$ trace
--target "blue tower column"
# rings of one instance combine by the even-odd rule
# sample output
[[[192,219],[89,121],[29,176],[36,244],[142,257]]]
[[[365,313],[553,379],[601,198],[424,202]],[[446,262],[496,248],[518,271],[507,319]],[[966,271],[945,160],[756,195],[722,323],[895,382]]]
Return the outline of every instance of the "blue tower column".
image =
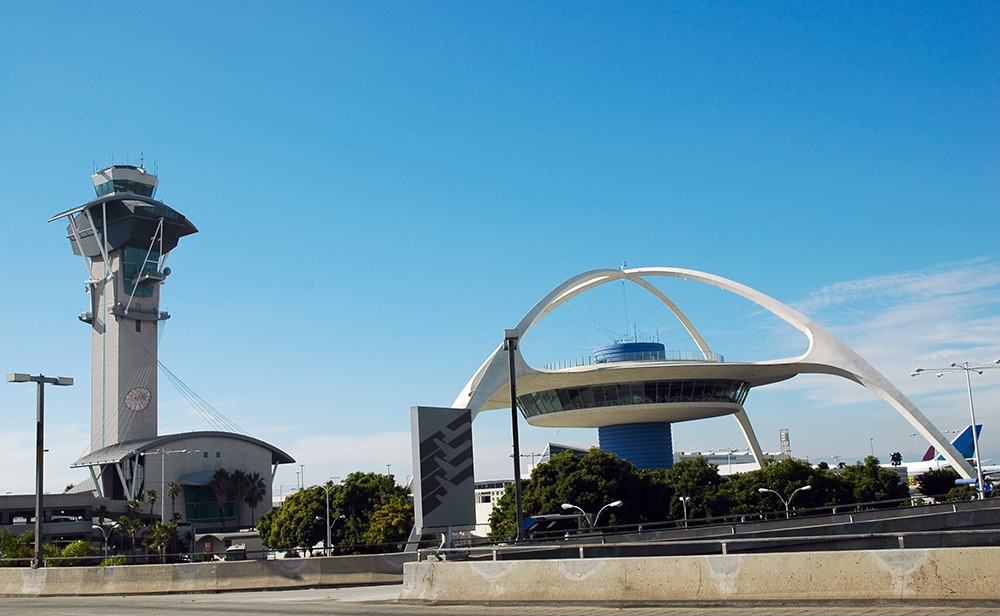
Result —
[[[600,449],[613,454],[630,462],[640,469],[670,469],[673,464],[673,453],[671,424],[667,422],[652,422],[612,425],[598,428]]]

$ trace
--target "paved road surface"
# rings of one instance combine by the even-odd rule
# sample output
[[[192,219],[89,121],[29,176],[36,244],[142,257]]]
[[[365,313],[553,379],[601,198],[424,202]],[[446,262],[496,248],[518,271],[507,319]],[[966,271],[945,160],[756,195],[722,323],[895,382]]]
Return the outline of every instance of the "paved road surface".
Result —
[[[235,615],[341,615],[360,616],[412,614],[416,615],[473,616],[489,615],[588,616],[753,616],[920,616],[931,614],[938,616],[1000,616],[1000,602],[990,606],[924,604],[914,605],[881,604],[854,606],[819,606],[797,605],[753,607],[747,606],[713,607],[637,607],[546,605],[420,605],[397,603],[400,585],[383,586],[210,594],[187,594],[92,597],[0,597],[0,616],[106,616]]]

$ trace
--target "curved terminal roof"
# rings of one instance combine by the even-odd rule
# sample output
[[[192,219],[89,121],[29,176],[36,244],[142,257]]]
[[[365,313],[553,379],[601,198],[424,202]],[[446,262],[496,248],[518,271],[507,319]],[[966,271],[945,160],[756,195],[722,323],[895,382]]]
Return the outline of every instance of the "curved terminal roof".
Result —
[[[93,452],[82,457],[70,466],[74,468],[118,463],[127,458],[134,455],[151,451],[173,442],[191,438],[219,438],[237,440],[254,444],[271,451],[271,464],[287,464],[296,462],[293,458],[283,451],[263,441],[249,436],[233,433],[213,431],[196,431],[159,436],[147,439],[140,439],[118,443]]]

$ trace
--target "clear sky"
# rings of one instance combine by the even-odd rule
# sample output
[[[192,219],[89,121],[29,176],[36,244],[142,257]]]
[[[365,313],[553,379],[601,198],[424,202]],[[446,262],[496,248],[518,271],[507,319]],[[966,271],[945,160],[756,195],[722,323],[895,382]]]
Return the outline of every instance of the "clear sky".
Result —
[[[4,192],[0,371],[74,376],[78,385],[49,391],[46,484],[52,492],[87,475],[68,466],[88,449],[90,332],[76,317],[87,308],[86,271],[51,215],[93,199],[90,174],[107,164],[143,162],[160,177],[158,197],[187,216],[200,229],[173,252],[161,306],[173,314],[161,332],[160,357],[189,387],[248,432],[290,453],[303,465],[307,485],[357,470],[410,474],[409,407],[448,404],[512,325],[553,287],[578,272],[601,267],[676,266],[706,271],[744,283],[800,310],[853,346],[945,431],[969,423],[963,376],[909,378],[911,368],[1000,358],[1000,13],[995,2],[765,3],[171,2],[0,2],[0,179]],[[789,428],[793,453],[816,461],[901,451],[908,460],[927,448],[899,416],[865,388],[830,377],[804,377],[752,392],[746,406],[765,450],[778,450],[778,429]],[[608,287],[524,340],[525,355],[546,360],[587,355],[589,347],[635,331],[679,349],[695,348],[633,290]],[[778,330],[755,309],[681,284],[676,299],[726,359],[773,359],[803,350],[804,340],[769,336]],[[23,385],[0,384],[1,493],[33,491],[34,390]],[[475,422],[478,479],[510,477],[509,414],[499,410]],[[973,378],[985,455],[1000,459],[1000,369]],[[675,426],[675,450],[743,448],[734,420],[725,418]],[[211,429],[161,375],[160,432]],[[548,440],[589,446],[597,432],[522,427],[522,452],[540,452]],[[299,466],[280,469],[274,491],[293,488]]]

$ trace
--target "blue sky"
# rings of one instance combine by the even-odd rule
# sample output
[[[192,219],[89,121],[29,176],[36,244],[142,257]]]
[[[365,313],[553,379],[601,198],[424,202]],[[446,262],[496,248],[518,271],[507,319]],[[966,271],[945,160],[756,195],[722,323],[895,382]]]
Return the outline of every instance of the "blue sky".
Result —
[[[245,3],[241,4],[83,2],[0,4],[0,181],[5,187],[0,360],[3,370],[75,376],[79,385],[48,395],[47,484],[54,491],[85,476],[67,466],[87,449],[90,333],[75,317],[86,308],[85,269],[50,216],[91,199],[94,166],[143,160],[161,179],[157,196],[189,217],[200,229],[171,255],[160,357],[173,372],[232,421],[298,458],[308,484],[361,469],[410,474],[409,406],[448,404],[512,325],[554,286],[582,270],[621,265],[687,267],[735,279],[797,308],[854,346],[944,430],[967,424],[964,378],[908,378],[911,368],[1000,358],[1000,213],[1000,17],[995,3],[548,3]],[[805,377],[753,392],[746,405],[765,449],[777,450],[777,429],[790,428],[793,453],[816,459],[924,451],[906,423],[865,389],[829,378]],[[524,340],[526,356],[585,356],[589,340],[633,327],[679,348],[693,348],[632,291],[606,289],[576,310],[587,317]],[[803,346],[750,306],[681,284],[677,298],[717,351],[731,359],[783,358]],[[5,463],[0,491],[32,490],[34,392],[23,386],[0,386]],[[499,412],[476,420],[477,476],[509,476],[508,414]],[[974,382],[984,453],[1000,459],[1000,369]],[[676,449],[741,447],[734,421],[726,418],[675,427]],[[161,376],[161,432],[209,428]],[[596,443],[596,432],[522,428],[522,451],[540,451],[547,441]],[[298,482],[292,467],[279,470],[275,491]]]

